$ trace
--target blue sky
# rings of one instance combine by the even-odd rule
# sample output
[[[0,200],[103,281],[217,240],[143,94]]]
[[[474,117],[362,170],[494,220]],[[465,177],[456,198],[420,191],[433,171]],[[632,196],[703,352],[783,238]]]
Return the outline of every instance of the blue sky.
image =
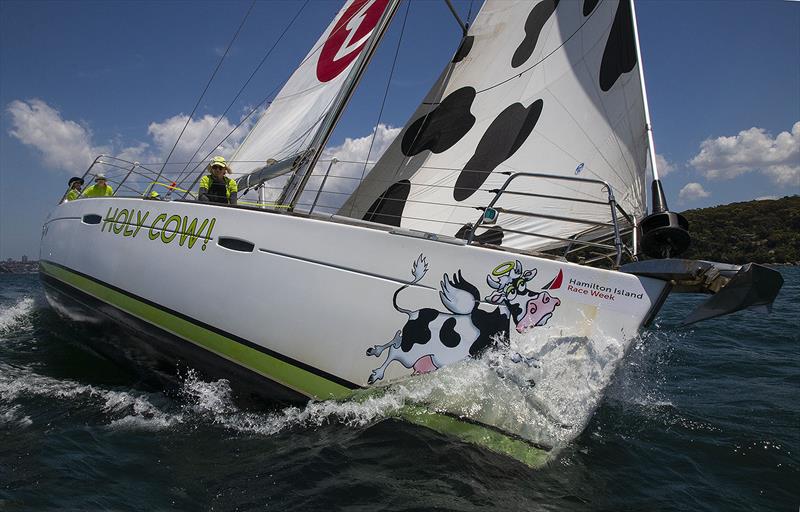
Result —
[[[37,257],[41,224],[63,192],[68,177],[83,172],[96,152],[165,156],[251,2],[0,1],[0,258]],[[780,1],[683,1],[645,0],[636,4],[655,141],[670,206],[675,210],[800,193],[800,3]],[[368,135],[379,122],[380,146],[406,121],[458,44],[459,31],[442,0],[414,0],[382,118],[377,117],[400,32],[403,6],[329,144],[341,153],[356,154],[368,145]],[[302,3],[298,1],[258,1],[188,129],[203,138]],[[233,127],[245,113],[288,77],[341,5],[338,1],[311,0],[300,16],[297,28],[287,34],[226,116],[222,126]],[[480,2],[454,1],[463,17],[478,10]]]

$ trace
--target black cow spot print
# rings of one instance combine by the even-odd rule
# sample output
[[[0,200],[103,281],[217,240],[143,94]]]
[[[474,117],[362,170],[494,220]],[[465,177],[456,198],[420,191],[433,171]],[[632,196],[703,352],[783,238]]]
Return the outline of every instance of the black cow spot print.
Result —
[[[587,16],[592,12],[599,2],[599,0],[584,0],[583,9],[583,16]]]
[[[599,81],[602,91],[609,91],[622,74],[632,71],[637,61],[632,15],[629,1],[620,1],[604,52],[601,64]]]
[[[486,180],[495,167],[513,155],[525,141],[536,125],[543,109],[543,100],[539,99],[526,108],[520,103],[515,103],[506,108],[490,125],[478,144],[474,154],[457,178],[453,192],[454,200],[462,201],[470,197]]]
[[[470,109],[476,95],[475,89],[471,87],[464,87],[452,92],[432,111],[412,123],[404,134],[401,145],[401,150],[405,156],[414,156],[425,150],[429,150],[437,154],[447,150],[457,143],[474,125],[476,118],[471,114]]]
[[[410,180],[402,180],[393,184],[377,198],[362,218],[365,220],[399,227],[401,224],[402,215],[406,201],[410,191]]]
[[[491,313],[475,307],[470,316],[473,324],[479,329],[479,333],[478,337],[470,347],[469,352],[471,356],[475,357],[479,355],[487,348],[496,344],[498,339],[504,344],[508,345],[509,318],[501,312],[500,308],[495,308]]]
[[[517,68],[526,62],[532,55],[543,27],[546,22],[554,12],[560,0],[545,0],[535,5],[531,11],[525,23],[525,37],[521,44],[519,45],[512,58],[511,64],[513,68]]]
[[[458,346],[461,341],[461,336],[455,329],[457,321],[453,316],[443,322],[439,335],[441,343],[448,348],[452,348]]]
[[[425,344],[431,340],[432,333],[430,329],[430,323],[439,316],[439,312],[430,308],[424,308],[419,310],[417,318],[413,320],[409,320],[403,328],[402,333],[401,350],[406,353],[413,348],[414,344]]]
[[[463,38],[461,43],[456,53],[453,58],[452,62],[457,63],[463,60],[470,52],[474,42],[474,36],[467,36]]]

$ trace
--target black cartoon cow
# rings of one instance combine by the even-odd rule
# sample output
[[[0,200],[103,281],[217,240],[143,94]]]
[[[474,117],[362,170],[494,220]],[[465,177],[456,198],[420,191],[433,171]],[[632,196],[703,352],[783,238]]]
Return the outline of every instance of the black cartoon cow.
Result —
[[[397,303],[398,294],[407,287],[416,284],[425,276],[428,267],[424,256],[420,255],[412,266],[413,281],[400,287],[393,295],[393,304],[397,311],[408,315],[408,320],[389,342],[382,345],[375,345],[367,349],[366,355],[380,357],[388,348],[388,355],[382,365],[372,371],[368,379],[369,385],[382,380],[386,369],[391,362],[397,361],[407,368],[412,368],[415,374],[427,373],[448,364],[479,354],[498,341],[507,341],[511,318],[519,332],[531,327],[545,324],[561,301],[545,292],[528,294],[527,284],[536,274],[536,269],[523,272],[520,261],[504,263],[496,268],[486,279],[495,291],[485,300],[498,305],[493,311],[485,311],[478,307],[481,301],[478,289],[463,278],[460,271],[451,277],[445,274],[440,284],[441,288],[439,293],[442,303],[449,312],[443,312],[430,308],[410,310],[399,307]]]

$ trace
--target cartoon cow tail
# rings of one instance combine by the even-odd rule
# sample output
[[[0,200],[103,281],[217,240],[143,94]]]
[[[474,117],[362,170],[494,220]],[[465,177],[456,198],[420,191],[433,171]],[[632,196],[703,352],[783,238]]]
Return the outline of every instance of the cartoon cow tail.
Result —
[[[398,312],[404,313],[410,316],[413,311],[404,309],[398,306],[397,301],[397,297],[402,290],[419,282],[425,275],[428,269],[428,265],[423,254],[420,254],[412,266],[412,275],[414,276],[414,280],[400,287],[393,295],[393,305]]]
[[[397,302],[397,298],[400,292],[409,286],[414,283],[410,283],[403,286],[396,290],[393,296],[393,303],[394,307],[397,311],[405,314],[409,315],[413,312],[411,310],[407,310],[398,306]]]

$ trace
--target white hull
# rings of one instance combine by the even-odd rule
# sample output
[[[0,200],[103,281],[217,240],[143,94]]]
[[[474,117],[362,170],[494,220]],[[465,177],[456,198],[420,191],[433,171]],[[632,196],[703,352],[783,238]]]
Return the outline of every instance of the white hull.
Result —
[[[274,213],[196,203],[151,201],[129,198],[79,200],[58,206],[44,225],[40,257],[44,275],[307,396],[322,399],[346,396],[352,389],[391,382],[412,375],[415,370],[426,371],[468,356],[472,333],[478,335],[473,315],[451,313],[445,306],[446,294],[440,295],[441,276],[458,274],[477,289],[482,301],[477,308],[488,313],[509,311],[486,300],[496,291],[487,282],[487,275],[510,270],[518,262],[528,274],[527,289],[537,292],[539,312],[527,321],[535,325],[524,334],[517,333],[515,320],[509,322],[513,342],[535,335],[536,340],[611,337],[621,342],[620,356],[664,295],[666,282],[563,262],[446,241],[438,241],[377,228]],[[406,350],[377,347],[388,344],[424,307],[432,333],[455,332],[461,343],[406,339]],[[187,237],[160,229],[189,225],[194,218],[210,239]],[[417,283],[397,293],[398,311],[393,303],[396,290],[413,280],[412,266],[421,255],[429,269]],[[255,248],[249,253],[220,246],[225,238],[249,241]],[[102,217],[99,223],[86,223],[88,214]]]

